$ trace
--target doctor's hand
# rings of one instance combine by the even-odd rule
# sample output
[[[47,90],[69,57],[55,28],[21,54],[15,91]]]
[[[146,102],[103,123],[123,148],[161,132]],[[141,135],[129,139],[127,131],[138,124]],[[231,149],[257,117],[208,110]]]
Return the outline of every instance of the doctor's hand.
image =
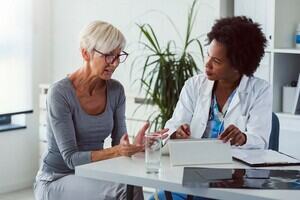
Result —
[[[247,140],[247,138],[246,134],[242,132],[235,126],[231,124],[225,130],[218,138],[224,142],[230,141],[231,145],[240,146],[245,144]]]
[[[182,125],[177,129],[175,133],[172,134],[171,139],[185,139],[189,138],[191,134],[190,132],[190,128],[188,124],[184,124]]]

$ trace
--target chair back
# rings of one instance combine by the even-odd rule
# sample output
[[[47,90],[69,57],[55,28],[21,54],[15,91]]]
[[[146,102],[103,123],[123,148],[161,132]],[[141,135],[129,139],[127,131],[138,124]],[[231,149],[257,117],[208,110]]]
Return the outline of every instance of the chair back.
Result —
[[[271,132],[269,140],[269,149],[271,149],[277,151],[279,150],[279,139],[280,125],[279,120],[276,114],[274,113],[272,113],[272,123]]]

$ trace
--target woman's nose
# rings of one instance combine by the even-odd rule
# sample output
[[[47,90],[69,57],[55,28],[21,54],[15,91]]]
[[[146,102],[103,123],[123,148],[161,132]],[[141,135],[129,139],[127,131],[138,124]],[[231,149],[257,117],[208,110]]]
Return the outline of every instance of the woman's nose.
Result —
[[[205,67],[207,68],[211,68],[212,67],[211,64],[211,59],[208,55],[205,59]]]
[[[119,64],[118,60],[115,60],[114,62],[110,64],[112,67],[116,68]]]

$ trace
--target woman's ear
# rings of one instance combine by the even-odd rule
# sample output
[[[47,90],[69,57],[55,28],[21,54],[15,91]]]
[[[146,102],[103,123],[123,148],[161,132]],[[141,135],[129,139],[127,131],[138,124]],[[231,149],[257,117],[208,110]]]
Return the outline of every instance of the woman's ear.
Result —
[[[81,49],[81,54],[84,60],[86,61],[90,61],[91,57],[91,54],[86,50],[88,49],[82,48]]]

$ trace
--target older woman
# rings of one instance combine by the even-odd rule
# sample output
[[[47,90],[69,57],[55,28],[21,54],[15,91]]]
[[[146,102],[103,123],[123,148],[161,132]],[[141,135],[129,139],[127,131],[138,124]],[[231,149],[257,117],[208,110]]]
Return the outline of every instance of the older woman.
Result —
[[[271,130],[272,104],[272,94],[270,85],[265,81],[253,76],[264,54],[264,50],[266,43],[265,37],[257,23],[255,23],[249,18],[239,16],[217,20],[208,35],[209,47],[205,67],[205,73],[197,75],[187,80],[181,92],[180,97],[172,117],[166,124],[172,139],[199,138],[217,138],[240,148],[258,148],[263,149],[268,148],[268,143]],[[173,193],[173,199],[185,199],[187,195],[181,194]],[[160,199],[164,199],[163,193],[160,193]],[[208,154],[210,152],[197,152]]]
[[[74,176],[74,170],[75,166],[97,161],[113,158],[119,156],[130,156],[138,152],[143,150],[142,138],[149,125],[145,124],[138,133],[136,141],[132,144],[129,143],[125,121],[125,96],[123,86],[117,81],[110,78],[120,63],[124,62],[128,54],[123,50],[125,46],[125,39],[122,33],[108,22],[96,21],[88,25],[82,32],[80,38],[80,44],[81,54],[83,61],[83,66],[63,79],[55,83],[51,86],[47,97],[48,125],[47,129],[48,135],[48,150],[45,155],[40,169],[37,175],[35,185],[35,195],[37,200],[64,200],[68,199],[77,200],[84,200],[122,199],[126,199],[126,189],[125,185],[104,181],[100,181]],[[109,135],[112,140],[112,148],[103,149],[103,142]],[[135,199],[143,199],[143,195],[140,188],[135,188],[134,195]]]

